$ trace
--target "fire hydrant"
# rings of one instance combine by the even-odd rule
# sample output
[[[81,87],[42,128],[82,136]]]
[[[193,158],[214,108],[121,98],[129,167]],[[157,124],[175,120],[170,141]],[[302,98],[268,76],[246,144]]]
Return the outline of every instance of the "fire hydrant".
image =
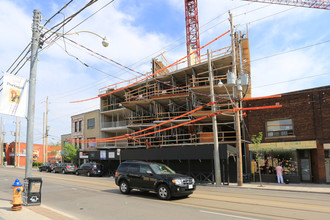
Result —
[[[14,184],[12,185],[13,187],[13,202],[10,203],[13,205],[12,208],[13,211],[17,211],[22,209],[22,203],[23,205],[22,198],[22,193],[23,189],[22,185],[18,179],[16,179]]]

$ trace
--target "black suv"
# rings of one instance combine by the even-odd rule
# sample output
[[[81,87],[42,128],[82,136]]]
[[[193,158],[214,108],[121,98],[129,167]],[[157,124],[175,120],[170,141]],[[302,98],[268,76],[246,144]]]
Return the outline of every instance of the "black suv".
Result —
[[[124,162],[120,164],[116,172],[115,177],[115,182],[119,187],[120,191],[125,194],[129,193],[131,189],[138,189],[142,191],[154,191],[160,199],[166,200],[172,197],[184,196],[186,197],[190,194],[192,194],[196,187],[195,180],[191,177],[175,173],[175,172],[165,165],[157,163],[146,162],[138,161],[134,161],[130,162]]]
[[[50,162],[47,162],[43,164],[39,167],[39,171],[41,172],[44,171],[51,172],[54,166],[54,164]]]
[[[103,165],[98,163],[84,163],[86,164],[82,164],[77,170],[76,168],[76,175],[85,174],[83,175],[92,176],[102,176],[103,174]]]

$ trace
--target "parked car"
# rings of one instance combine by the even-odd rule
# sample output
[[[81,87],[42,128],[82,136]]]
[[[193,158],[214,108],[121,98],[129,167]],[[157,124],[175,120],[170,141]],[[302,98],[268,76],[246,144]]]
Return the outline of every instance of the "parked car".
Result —
[[[39,171],[41,172],[44,171],[51,172],[54,165],[54,164],[50,162],[47,162],[43,164],[39,167]]]
[[[64,174],[69,173],[75,173],[76,169],[76,168],[73,164],[69,163],[60,163],[55,166],[53,171],[54,173],[61,172]]]
[[[103,174],[103,165],[98,163],[84,163],[86,164],[82,164],[79,168],[76,169],[76,175],[81,175],[81,174],[89,176],[102,176]]]
[[[177,197],[182,196],[187,197],[192,194],[196,187],[195,180],[191,177],[175,173],[175,172],[167,166],[163,164],[147,162],[137,161],[130,162],[124,162],[120,164],[115,174],[115,182],[119,187],[120,191],[125,194],[127,194],[133,189],[138,189],[142,191],[151,191],[155,192],[160,199],[167,200],[173,197]]]

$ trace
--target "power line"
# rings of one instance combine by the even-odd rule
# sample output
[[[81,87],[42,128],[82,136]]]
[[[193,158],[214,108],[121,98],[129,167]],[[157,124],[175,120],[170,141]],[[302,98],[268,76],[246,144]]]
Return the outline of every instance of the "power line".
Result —
[[[278,82],[269,84],[267,84],[259,86],[253,87],[253,89],[257,89],[259,88],[266,87],[279,84],[286,83],[290,82],[297,81],[305,79],[312,78],[320,76],[329,75],[330,73],[329,71],[328,73],[318,74],[319,75],[314,75],[303,77],[298,78],[290,80]]]

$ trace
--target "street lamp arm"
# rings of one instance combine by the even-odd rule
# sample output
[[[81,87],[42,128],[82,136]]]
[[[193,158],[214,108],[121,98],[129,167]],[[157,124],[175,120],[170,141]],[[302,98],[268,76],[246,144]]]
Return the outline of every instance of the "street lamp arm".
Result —
[[[91,31],[87,31],[83,30],[84,31],[79,31],[70,33],[62,34],[65,35],[70,35],[82,33],[90,33],[99,37],[102,39],[106,38],[104,37],[103,37],[100,35],[96,33]]]
[[[94,35],[102,39],[102,44],[105,48],[106,47],[110,44],[109,43],[107,39],[106,36],[102,37],[102,36],[94,32],[90,31],[88,31],[84,30],[75,32],[67,33],[60,33],[47,28],[48,27],[42,26],[44,28],[54,33],[58,36],[70,35],[82,33],[89,33]]]

